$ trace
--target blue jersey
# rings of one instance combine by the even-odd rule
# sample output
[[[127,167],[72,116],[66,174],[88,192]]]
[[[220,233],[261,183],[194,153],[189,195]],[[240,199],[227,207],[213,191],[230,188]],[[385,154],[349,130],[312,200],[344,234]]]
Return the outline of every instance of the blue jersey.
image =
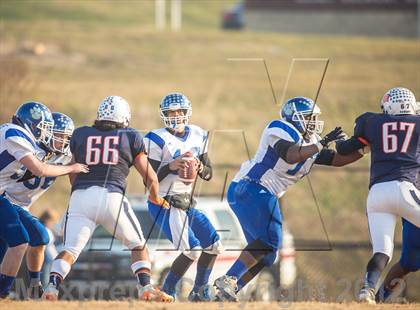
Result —
[[[142,136],[135,130],[130,128],[107,130],[101,130],[95,127],[85,126],[75,130],[70,141],[70,148],[75,162],[88,165],[90,170],[87,174],[78,174],[72,187],[72,191],[79,189],[85,189],[92,186],[99,186],[107,188],[111,192],[117,192],[124,193],[126,186],[126,179],[129,173],[129,169],[133,165],[135,157],[145,151]]]
[[[419,143],[420,117],[416,115],[400,115],[378,114],[369,112],[361,115],[356,120],[354,132],[354,136],[365,145],[370,145],[371,150],[370,187],[377,183],[397,180],[402,181],[407,181],[415,184],[420,171],[420,158]]]

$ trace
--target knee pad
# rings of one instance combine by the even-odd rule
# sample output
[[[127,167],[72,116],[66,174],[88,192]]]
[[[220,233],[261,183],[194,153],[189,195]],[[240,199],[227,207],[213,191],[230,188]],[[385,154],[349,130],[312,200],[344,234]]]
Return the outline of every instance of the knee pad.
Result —
[[[277,250],[273,250],[273,251],[264,256],[264,257],[261,261],[264,265],[268,267],[274,264],[278,257],[278,254]]]
[[[200,256],[202,251],[198,248],[194,248],[190,250],[186,250],[182,252],[183,254],[189,258],[194,261],[198,260],[198,259]]]
[[[217,240],[217,241],[208,247],[203,250],[203,252],[205,252],[209,254],[217,255],[222,253],[223,249],[223,248],[222,244],[220,240]]]

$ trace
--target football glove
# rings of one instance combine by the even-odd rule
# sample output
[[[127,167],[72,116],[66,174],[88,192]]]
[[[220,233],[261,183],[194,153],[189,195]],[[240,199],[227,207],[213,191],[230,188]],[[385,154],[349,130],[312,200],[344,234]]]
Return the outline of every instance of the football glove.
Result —
[[[328,147],[328,145],[332,142],[337,140],[341,140],[346,138],[346,134],[343,131],[341,127],[336,127],[336,128],[324,136],[325,137],[318,142],[324,147]]]
[[[169,203],[163,198],[159,196],[155,199],[153,199],[150,195],[148,198],[148,201],[165,209],[169,209],[170,207]]]

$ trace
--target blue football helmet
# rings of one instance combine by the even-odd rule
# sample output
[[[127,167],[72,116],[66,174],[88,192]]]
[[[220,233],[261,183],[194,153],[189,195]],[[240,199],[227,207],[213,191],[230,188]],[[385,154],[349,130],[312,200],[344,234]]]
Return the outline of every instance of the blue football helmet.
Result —
[[[189,122],[190,118],[192,114],[192,108],[191,104],[189,100],[186,96],[181,93],[170,93],[163,98],[160,104],[160,115],[166,127],[171,129],[178,130],[183,129]],[[169,116],[168,113],[170,111],[174,111],[176,110],[183,110],[183,115],[175,116]]]
[[[49,147],[52,151],[63,154],[68,155],[70,154],[70,140],[74,130],[74,124],[72,119],[66,115],[62,113],[57,112],[53,112],[52,114],[54,121],[53,136],[50,142]]]
[[[315,103],[312,99],[304,97],[294,97],[285,102],[281,110],[281,117],[285,120],[290,123],[303,134],[311,135],[315,133],[317,134],[321,134],[323,129],[324,122],[317,119],[321,113],[320,109]]]
[[[31,133],[38,142],[48,145],[52,137],[52,131],[54,123],[51,111],[44,104],[37,102],[26,102],[21,105],[17,110],[14,115],[12,119],[13,123],[20,126],[24,128]]]

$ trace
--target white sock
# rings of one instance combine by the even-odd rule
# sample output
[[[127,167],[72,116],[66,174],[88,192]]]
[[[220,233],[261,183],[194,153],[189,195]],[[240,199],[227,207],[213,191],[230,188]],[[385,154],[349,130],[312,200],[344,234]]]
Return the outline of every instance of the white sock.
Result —
[[[131,267],[133,273],[136,274],[139,269],[146,269],[151,270],[151,263],[150,261],[146,261],[142,260],[144,261],[137,261],[132,264]]]

